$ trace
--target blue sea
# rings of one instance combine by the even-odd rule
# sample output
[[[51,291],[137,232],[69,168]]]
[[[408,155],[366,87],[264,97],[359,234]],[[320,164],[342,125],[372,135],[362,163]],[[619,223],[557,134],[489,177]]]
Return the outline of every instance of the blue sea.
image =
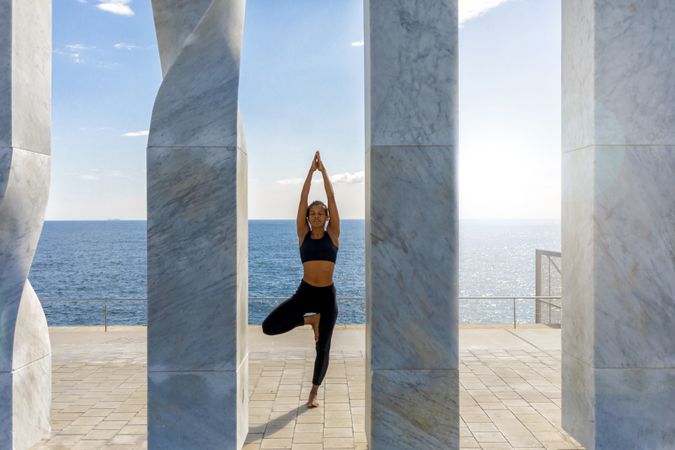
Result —
[[[33,263],[29,278],[44,307],[50,326],[101,325],[103,321],[103,303],[62,300],[93,300],[116,299],[108,304],[108,325],[146,325],[146,221],[110,221],[46,221]],[[560,221],[491,221],[461,220],[460,225],[460,296],[532,296],[535,288],[535,248],[560,251]],[[302,266],[300,261],[294,220],[250,220],[249,228],[249,323],[258,325],[280,300],[262,300],[255,297],[289,297],[294,293],[302,277]],[[365,323],[365,279],[364,220],[342,220],[340,246],[334,279],[338,297],[359,297],[354,300],[340,300],[338,323]],[[462,300],[460,304],[460,321],[467,323],[496,323],[513,321],[512,300]],[[534,322],[534,301],[520,300],[517,305],[518,322]]]

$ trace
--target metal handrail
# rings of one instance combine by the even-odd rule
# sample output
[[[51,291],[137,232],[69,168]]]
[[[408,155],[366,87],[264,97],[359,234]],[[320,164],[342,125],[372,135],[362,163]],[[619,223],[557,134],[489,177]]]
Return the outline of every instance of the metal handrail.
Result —
[[[107,332],[108,326],[108,302],[147,302],[147,299],[41,299],[41,303],[103,303],[104,332]]]
[[[63,303],[80,303],[78,302],[86,303],[99,302],[97,303],[106,302],[122,302],[126,301],[133,302],[145,302],[148,300],[144,298],[142,299],[135,298],[137,299],[39,299],[43,302],[50,303],[48,302]]]
[[[538,303],[544,301],[541,299],[554,300],[559,300],[562,298],[559,296],[489,296],[485,296],[481,297],[477,296],[461,296],[457,298],[460,300],[488,299],[493,300],[513,300],[513,328],[516,329],[517,327],[517,315],[516,300],[534,300]],[[559,308],[561,308],[557,305],[553,305]]]
[[[561,309],[561,305],[559,305],[552,303],[541,300],[538,300],[538,302],[546,304],[549,306],[554,307],[558,309]],[[562,298],[560,297],[556,298],[558,299]]]
[[[542,261],[545,256],[547,263],[547,270],[548,294],[551,295],[551,267],[552,265],[559,275],[561,275],[561,269],[552,258],[561,258],[561,252],[539,249],[535,249],[535,295],[539,296],[543,294],[544,288],[541,283],[542,279]],[[538,323],[543,322],[541,319],[541,305],[538,301],[535,306],[535,321]],[[551,309],[549,304],[548,313],[548,323],[551,324]]]
[[[459,296],[457,300],[513,300],[513,328],[517,329],[517,315],[516,300],[533,300],[544,303],[557,308],[561,310],[561,306],[545,301],[546,300],[560,300],[561,296]],[[103,309],[104,329],[107,333],[108,325],[108,303],[113,302],[147,302],[147,299],[42,299],[42,303],[103,303]],[[287,297],[254,297],[247,298],[250,300],[281,300],[289,298]],[[337,300],[365,300],[365,297],[337,297]]]
[[[284,300],[289,298],[289,296],[281,297],[261,297],[249,296],[249,301],[250,299],[257,300]],[[337,300],[363,300],[366,298],[364,297],[336,297]]]

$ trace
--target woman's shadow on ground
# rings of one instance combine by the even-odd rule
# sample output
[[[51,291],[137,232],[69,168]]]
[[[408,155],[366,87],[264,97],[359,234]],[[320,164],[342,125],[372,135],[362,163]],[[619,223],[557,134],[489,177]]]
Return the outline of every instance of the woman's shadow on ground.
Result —
[[[296,418],[309,411],[309,409],[305,403],[287,412],[280,416],[270,420],[265,424],[257,425],[249,428],[249,434],[255,434],[272,433],[283,428]]]

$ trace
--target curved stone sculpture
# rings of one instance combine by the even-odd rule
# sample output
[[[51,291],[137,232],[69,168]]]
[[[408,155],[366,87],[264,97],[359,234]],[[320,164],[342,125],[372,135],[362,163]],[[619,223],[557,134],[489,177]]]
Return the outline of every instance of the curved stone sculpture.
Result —
[[[247,160],[238,108],[239,66],[244,14],[244,0],[152,0],[163,75],[163,80],[154,104],[147,153],[148,199],[148,441],[150,448],[241,448],[248,430],[247,348],[246,343],[247,311],[247,207],[246,179]]]
[[[46,319],[40,303],[27,278],[41,233],[49,191],[50,164],[51,80],[51,0],[28,2],[20,0],[0,0],[0,448],[26,449],[37,442],[50,430],[49,415],[51,400],[51,349]]]

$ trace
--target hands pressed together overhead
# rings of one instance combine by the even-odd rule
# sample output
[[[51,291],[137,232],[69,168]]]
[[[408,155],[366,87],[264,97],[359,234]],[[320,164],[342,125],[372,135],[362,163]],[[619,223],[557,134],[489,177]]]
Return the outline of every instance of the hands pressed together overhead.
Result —
[[[323,173],[325,173],[325,168],[322,161],[321,162],[320,152],[316,150],[312,163],[312,171],[316,171],[317,170]]]

